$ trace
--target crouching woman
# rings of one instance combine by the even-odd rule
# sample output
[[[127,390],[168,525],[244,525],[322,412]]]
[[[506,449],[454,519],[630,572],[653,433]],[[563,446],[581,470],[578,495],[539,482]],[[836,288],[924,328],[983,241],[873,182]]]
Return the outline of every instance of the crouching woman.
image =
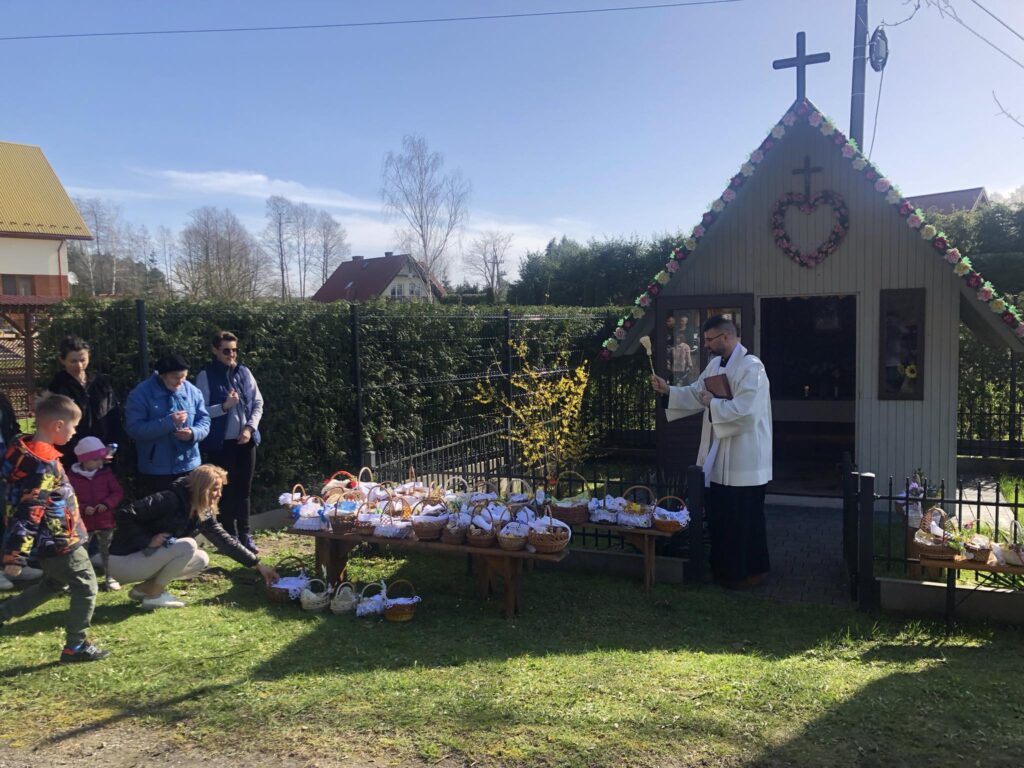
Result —
[[[109,575],[123,583],[137,583],[128,596],[145,608],[182,608],[185,603],[165,590],[173,580],[193,578],[209,565],[209,555],[199,548],[193,536],[203,534],[219,552],[247,567],[254,567],[269,585],[279,577],[273,569],[259,562],[259,558],[224,530],[217,520],[217,508],[227,476],[224,470],[212,464],[203,464],[173,483],[170,489],[147,496],[117,510],[116,515],[117,526],[110,546]]]

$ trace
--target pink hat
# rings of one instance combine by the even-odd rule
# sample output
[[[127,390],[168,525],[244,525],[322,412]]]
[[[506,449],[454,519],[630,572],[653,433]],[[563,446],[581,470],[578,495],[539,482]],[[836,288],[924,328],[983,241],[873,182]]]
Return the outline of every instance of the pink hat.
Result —
[[[99,438],[92,436],[88,436],[81,439],[76,445],[74,451],[80,461],[89,461],[99,459],[105,459],[109,452],[108,448]]]

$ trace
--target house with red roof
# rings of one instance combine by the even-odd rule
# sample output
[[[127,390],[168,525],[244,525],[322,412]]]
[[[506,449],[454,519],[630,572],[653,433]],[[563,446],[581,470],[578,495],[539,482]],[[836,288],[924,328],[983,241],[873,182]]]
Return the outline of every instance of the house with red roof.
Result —
[[[372,258],[357,256],[341,264],[313,296],[313,301],[324,302],[338,301],[359,302],[380,299],[395,301],[426,301],[443,299],[446,291],[427,271],[424,266],[410,255],[385,252],[384,257]]]

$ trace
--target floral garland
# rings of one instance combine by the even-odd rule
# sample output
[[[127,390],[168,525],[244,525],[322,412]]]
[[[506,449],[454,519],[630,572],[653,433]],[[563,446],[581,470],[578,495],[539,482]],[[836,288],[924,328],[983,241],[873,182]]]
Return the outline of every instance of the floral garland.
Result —
[[[1024,319],[1020,310],[1004,297],[974,269],[970,261],[949,243],[945,234],[926,221],[923,213],[901,195],[899,191],[860,151],[855,141],[847,138],[830,119],[817,110],[809,100],[805,99],[793,106],[771,130],[769,134],[730,180],[724,192],[712,203],[690,235],[673,248],[664,269],[657,273],[626,316],[619,319],[613,335],[603,342],[599,359],[608,361],[635,323],[644,317],[656,297],[678,269],[681,263],[692,254],[709,229],[715,224],[726,207],[736,199],[738,192],[754,173],[765,157],[797,122],[805,122],[833,140],[853,168],[905,219],[908,226],[916,230],[952,268],[954,273],[976,292],[977,299],[985,304],[1024,343]]]
[[[773,210],[771,220],[771,229],[776,245],[798,264],[810,268],[818,265],[834,252],[845,237],[849,229],[849,214],[847,206],[839,194],[827,190],[818,193],[809,202],[803,193],[788,193],[777,202]],[[822,204],[828,204],[833,210],[834,224],[828,238],[813,253],[805,253],[793,245],[785,229],[785,215],[788,208],[795,205],[805,214],[809,214]]]

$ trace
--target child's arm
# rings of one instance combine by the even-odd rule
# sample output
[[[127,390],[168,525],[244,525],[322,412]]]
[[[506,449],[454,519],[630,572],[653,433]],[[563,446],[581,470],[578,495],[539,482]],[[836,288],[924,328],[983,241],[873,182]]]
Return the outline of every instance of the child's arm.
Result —
[[[123,489],[113,472],[110,471],[107,484],[107,493],[100,503],[108,509],[115,509],[123,499],[124,495]]]
[[[44,473],[40,464],[29,456],[22,454],[9,474],[9,482],[16,490],[18,500],[11,511],[4,540],[3,564],[6,568],[12,566],[19,569],[27,564],[28,557],[32,550],[41,522],[44,520],[49,491],[43,489]]]

